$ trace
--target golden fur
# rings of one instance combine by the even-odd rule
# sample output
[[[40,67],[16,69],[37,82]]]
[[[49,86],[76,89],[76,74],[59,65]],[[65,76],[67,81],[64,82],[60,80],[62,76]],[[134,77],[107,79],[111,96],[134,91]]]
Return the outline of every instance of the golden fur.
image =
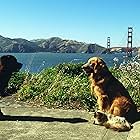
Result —
[[[135,114],[137,113],[136,107],[128,92],[125,88],[111,73],[108,69],[105,63],[101,58],[97,57],[92,57],[94,58],[90,58],[86,64],[82,67],[87,74],[88,74],[90,82],[91,82],[91,90],[92,94],[94,94],[97,99],[98,107],[99,110],[103,112],[107,112],[114,115],[115,116],[125,117],[129,122],[132,122]]]

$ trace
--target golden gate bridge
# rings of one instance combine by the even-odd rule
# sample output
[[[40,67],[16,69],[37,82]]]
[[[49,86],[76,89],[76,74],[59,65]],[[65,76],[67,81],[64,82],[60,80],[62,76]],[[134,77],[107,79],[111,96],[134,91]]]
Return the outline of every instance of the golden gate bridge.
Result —
[[[126,47],[120,47],[123,48],[124,51],[126,55],[126,57],[132,57],[133,55],[134,48],[135,48],[137,47],[133,47],[133,27],[128,27],[127,38],[127,42],[125,46]],[[111,49],[114,47],[111,48],[111,44],[110,37],[107,37],[107,47],[106,52],[107,54],[111,53]],[[139,52],[140,54],[140,50],[139,48]]]

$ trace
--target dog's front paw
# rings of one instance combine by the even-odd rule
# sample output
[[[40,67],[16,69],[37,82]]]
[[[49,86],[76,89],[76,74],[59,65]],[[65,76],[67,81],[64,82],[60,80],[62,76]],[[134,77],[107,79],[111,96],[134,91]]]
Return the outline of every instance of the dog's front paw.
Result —
[[[95,119],[95,117],[93,115],[90,120],[90,121],[92,124],[96,124]]]

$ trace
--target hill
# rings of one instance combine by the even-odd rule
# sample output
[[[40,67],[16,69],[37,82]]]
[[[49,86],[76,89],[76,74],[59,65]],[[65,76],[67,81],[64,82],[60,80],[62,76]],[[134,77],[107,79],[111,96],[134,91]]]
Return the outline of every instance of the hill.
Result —
[[[25,53],[42,52],[47,52],[70,53],[100,53],[105,50],[105,48],[97,44],[89,44],[81,42],[80,42],[73,40],[65,40],[58,37],[54,37],[47,39],[42,39],[30,40],[30,41],[25,39],[19,38],[14,39],[8,38],[1,36],[0,37],[0,52],[3,53],[9,52],[12,53]]]
[[[35,43],[28,41],[29,40],[19,38],[15,39],[6,38],[2,36],[0,36],[0,52],[2,53],[11,52],[9,53],[14,53],[23,52],[21,53],[28,52],[36,52],[36,50],[38,47]]]

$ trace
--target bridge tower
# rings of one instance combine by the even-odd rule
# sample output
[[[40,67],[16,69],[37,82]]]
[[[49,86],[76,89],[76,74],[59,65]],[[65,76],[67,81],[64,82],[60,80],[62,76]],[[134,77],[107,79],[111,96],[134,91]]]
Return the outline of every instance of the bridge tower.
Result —
[[[110,53],[110,37],[107,37],[107,53]]]
[[[126,55],[128,57],[132,57],[132,42],[133,28],[132,27],[128,27],[128,35],[127,42]]]

